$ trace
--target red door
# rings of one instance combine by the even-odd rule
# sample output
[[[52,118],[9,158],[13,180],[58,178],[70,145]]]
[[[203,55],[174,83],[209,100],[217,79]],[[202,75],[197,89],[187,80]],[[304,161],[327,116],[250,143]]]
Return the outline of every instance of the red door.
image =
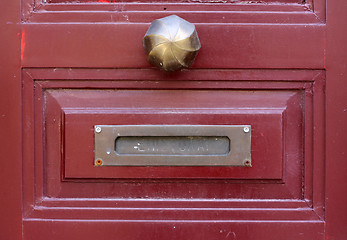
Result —
[[[42,1],[17,0],[2,4],[1,85],[1,144],[3,163],[0,171],[1,185],[1,224],[0,239],[229,239],[237,240],[259,239],[329,239],[347,239],[346,174],[346,90],[347,32],[345,28],[347,4],[341,0],[226,1],[215,3],[204,1],[163,2],[69,1],[62,0]],[[202,47],[192,68],[169,74],[151,67],[147,62],[141,41],[152,20],[175,14],[195,24]],[[225,140],[248,156],[244,166],[223,164],[225,153],[191,145],[182,139],[185,133],[193,141],[202,138],[212,146],[211,137]],[[101,166],[97,146],[107,131],[124,135],[125,156],[113,149],[120,157],[109,166]],[[132,154],[133,148],[144,151],[144,142],[132,144],[147,137],[144,133],[154,135],[160,143],[148,156]],[[179,156],[170,156],[160,144],[178,140],[177,151],[187,151]],[[250,146],[250,150],[239,142],[241,138]],[[118,140],[111,133],[111,146]],[[165,152],[153,157],[154,152]]]

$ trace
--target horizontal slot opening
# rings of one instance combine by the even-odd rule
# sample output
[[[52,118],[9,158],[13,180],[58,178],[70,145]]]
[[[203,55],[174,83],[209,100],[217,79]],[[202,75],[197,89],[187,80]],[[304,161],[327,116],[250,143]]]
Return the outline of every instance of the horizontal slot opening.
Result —
[[[230,151],[230,139],[225,136],[123,136],[115,139],[115,152],[119,155],[155,155],[170,156],[174,155],[197,156],[219,156],[227,155]]]

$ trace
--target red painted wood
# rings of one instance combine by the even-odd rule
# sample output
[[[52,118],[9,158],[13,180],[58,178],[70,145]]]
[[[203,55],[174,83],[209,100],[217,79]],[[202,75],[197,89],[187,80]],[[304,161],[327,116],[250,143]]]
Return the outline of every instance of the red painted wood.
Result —
[[[0,137],[3,161],[0,172],[1,188],[0,204],[1,216],[0,239],[156,239],[310,239],[343,240],[347,238],[346,177],[345,145],[346,141],[346,88],[344,82],[346,71],[346,46],[347,37],[345,28],[347,5],[343,0],[308,0],[303,4],[295,0],[286,0],[275,3],[166,3],[159,1],[155,3],[64,3],[59,0],[54,4],[44,3],[40,0],[22,0],[22,33],[20,28],[21,12],[19,0],[1,4],[3,12],[0,17],[1,35],[1,69],[0,120],[3,127]],[[253,178],[244,174],[235,179],[177,179],[178,172],[170,172],[176,179],[128,179],[107,178],[97,179],[89,173],[88,178],[73,168],[79,178],[64,178],[65,159],[60,151],[64,135],[58,136],[63,119],[56,124],[52,121],[57,113],[51,114],[50,110],[78,113],[80,119],[86,109],[82,103],[93,110],[101,101],[78,100],[69,104],[67,94],[75,95],[76,90],[87,91],[134,92],[134,100],[139,92],[178,92],[185,89],[173,104],[178,104],[184,92],[219,92],[262,91],[278,93],[298,92],[301,98],[282,105],[290,112],[290,107],[303,110],[303,121],[297,128],[297,119],[289,122],[289,130],[284,133],[288,138],[283,147],[293,161],[282,163],[282,177],[266,168]],[[152,19],[174,13],[184,17],[196,24],[203,47],[192,69],[168,75],[152,68],[147,64],[140,41]],[[187,170],[183,174],[216,177],[218,173],[200,168],[195,174]],[[193,121],[215,122],[217,118],[210,116],[201,119],[192,114]],[[155,111],[162,105],[146,97],[155,107],[151,110]],[[79,147],[72,136],[65,143]],[[290,137],[293,131],[300,131],[302,138]],[[147,120],[160,122],[153,113]],[[97,117],[112,120],[104,112]],[[169,116],[163,115],[159,120],[172,121]],[[91,146],[87,137],[80,143]],[[106,103],[112,106],[112,93]],[[222,94],[217,100],[230,99]],[[297,154],[298,147],[303,146],[304,150]],[[262,173],[270,177],[260,180]],[[217,108],[217,101],[212,101],[213,108]],[[71,125],[72,117],[66,122]]]
[[[243,240],[257,239],[278,240],[276,239],[291,240],[295,239],[302,240],[312,239],[319,240],[324,240],[323,222],[312,221],[304,225],[300,222],[282,221],[284,222],[260,221],[216,221],[212,222],[206,221],[129,221],[125,222],[119,221],[77,221],[75,220],[66,222],[54,220],[34,220],[24,221],[24,238],[30,240],[37,240],[46,239],[59,240],[68,236],[72,239],[96,239],[105,240],[110,238],[129,239],[191,239],[195,240],[206,239],[220,239]]]
[[[97,220],[122,220],[126,219],[127,221],[136,220],[164,220],[168,221],[175,220],[202,220],[206,221],[225,220],[237,220],[242,221],[246,220],[255,221],[289,221],[293,220],[300,221],[320,221],[319,217],[314,212],[311,208],[305,208],[297,210],[289,209],[240,209],[228,208],[224,209],[212,208],[169,208],[166,206],[162,208],[157,207],[145,209],[142,206],[138,209],[134,209],[114,207],[107,209],[100,208],[96,209],[86,208],[77,208],[55,207],[46,208],[44,207],[36,207],[30,215],[30,218],[44,219],[48,217],[55,219],[75,219],[88,220],[92,219]]]
[[[234,111],[201,111],[193,113],[189,110],[180,109],[180,114],[166,114],[161,111],[139,110],[125,112],[114,110],[107,113],[99,113],[90,109],[90,114],[81,113],[77,111],[65,112],[65,120],[64,124],[65,132],[64,136],[65,150],[65,171],[64,178],[162,178],[183,178],[252,179],[282,179],[282,135],[280,131],[281,127],[281,112],[268,110],[258,111],[246,111],[241,114]],[[93,131],[89,131],[101,118],[104,123],[115,124],[187,124],[187,117],[191,120],[190,124],[215,124],[229,124],[240,124],[243,122],[249,122],[254,130],[253,132],[253,148],[252,153],[254,161],[252,168],[228,167],[202,167],[198,168],[194,167],[159,167],[155,168],[137,167],[100,168],[96,170],[93,166],[93,161],[94,155],[92,150],[94,145],[93,139]],[[273,142],[275,149],[274,151],[263,151],[266,146],[265,142]],[[256,138],[263,139],[262,143],[257,143]],[[257,122],[260,118],[267,123]],[[75,142],[79,142],[78,151]],[[214,113],[215,117],[209,117]],[[76,122],[81,122],[77,126]],[[256,131],[262,129],[260,133]]]
[[[267,2],[263,1],[256,2],[252,1],[245,2],[245,1],[235,4],[235,1],[230,2],[224,1],[222,4],[211,1],[189,3],[189,1],[182,1],[178,3],[170,1],[160,2],[162,1],[154,1],[130,2],[132,1],[119,2],[103,0],[93,4],[92,1],[81,3],[72,2],[67,5],[63,3],[47,4],[43,4],[39,0],[35,0],[34,4],[29,0],[23,0],[24,10],[24,18],[28,20],[40,11],[79,11],[83,10],[96,11],[117,11],[121,12],[136,11],[140,13],[144,11],[168,12],[173,11],[177,12],[192,11],[217,11],[216,14],[220,11],[235,11],[235,13],[242,11],[264,11],[268,13],[272,11],[277,11],[278,13],[291,12],[300,12],[304,11],[316,16],[316,20],[323,22],[325,22],[326,0],[307,0],[303,2],[294,0],[280,0]],[[295,1],[299,4],[284,4],[280,1]],[[30,10],[33,8],[36,10],[34,13]]]
[[[324,68],[324,25],[319,24],[313,25],[296,25],[224,24],[197,24],[197,30],[203,47],[199,53],[193,68],[299,68],[320,69]],[[23,67],[73,67],[146,68],[150,67],[146,60],[146,56],[142,46],[142,39],[149,25],[140,23],[136,24],[25,24],[24,29],[26,46],[23,54]],[[229,39],[224,44],[220,39]]]
[[[326,142],[327,140],[326,152],[326,239],[333,240],[347,239],[347,191],[347,183],[346,179],[347,175],[346,146],[347,140],[347,100],[346,95],[347,87],[346,83],[347,65],[347,49],[346,45],[347,37],[347,32],[344,24],[347,20],[347,2],[343,1],[328,1],[327,10],[327,60],[326,64],[327,70],[327,87],[326,92],[327,96],[326,127]]]
[[[294,23],[298,24],[311,23],[320,23],[320,19],[318,19],[316,15],[309,11],[291,12],[268,12],[256,11],[252,12],[248,11],[226,11],[223,9],[222,15],[217,11],[200,11],[192,10],[192,11],[181,9],[179,16],[193,23],[198,23],[202,22],[207,23],[230,23],[234,22],[241,23],[273,23],[277,24]],[[161,18],[173,14],[177,14],[177,10],[167,11],[155,11],[151,10],[146,12],[130,11],[126,12],[120,11],[113,11],[112,13],[100,11],[101,12],[92,12],[80,11],[76,12],[60,11],[41,11],[31,16],[28,20],[28,22],[51,22],[56,23],[63,22],[67,20],[73,22],[88,22],[90,21],[99,23],[110,22],[137,23],[146,23],[151,22],[155,19]]]
[[[316,80],[325,81],[324,70],[309,70],[297,69],[293,70],[273,69],[252,69],[248,70],[234,69],[190,69],[168,74],[164,72],[153,69],[136,69],[136,71],[129,71],[129,69],[99,69],[86,69],[53,68],[49,69],[24,69],[24,76],[29,78],[28,81],[31,82],[39,79],[41,87],[46,88],[52,87],[57,88],[65,86],[72,86],[78,81],[83,81],[86,87],[91,86],[96,82],[100,84],[100,88],[105,88],[110,85],[102,80],[122,80],[117,84],[125,83],[123,88],[138,88],[140,83],[144,80],[149,80],[146,82],[147,88],[172,88],[178,86],[185,88],[194,82],[202,82],[205,84],[211,84],[214,82],[221,81],[225,84],[232,83],[252,84],[253,87],[270,88],[264,84],[256,84],[264,80],[271,81],[275,89],[281,87],[285,89],[298,88],[304,88],[303,82],[313,82]],[[243,87],[238,85],[238,89],[248,89],[247,85]],[[58,81],[70,78],[75,81]],[[219,88],[209,85],[207,88]],[[135,80],[137,84],[129,84]],[[195,89],[199,86],[195,84]],[[204,88],[203,84],[200,88]]]
[[[176,219],[213,219],[293,220],[308,221],[321,219],[321,214],[315,207],[324,201],[309,194],[302,196],[301,178],[294,174],[300,172],[286,164],[290,174],[286,174],[285,182],[250,180],[219,181],[211,180],[188,181],[184,180],[158,181],[128,180],[120,181],[81,179],[65,179],[62,183],[60,172],[53,169],[60,169],[59,160],[51,160],[60,154],[57,145],[62,139],[52,142],[46,142],[47,149],[56,149],[48,155],[38,157],[35,163],[35,171],[29,170],[25,172],[27,199],[33,199],[34,208],[27,203],[26,218],[95,218],[100,217],[110,219],[120,218],[143,219]],[[31,103],[35,101],[37,122],[42,121],[42,108],[47,109],[52,107],[39,107],[46,103],[58,106],[57,111],[63,107],[66,111],[76,109],[80,101],[73,100],[63,95],[71,96],[71,89],[89,89],[97,87],[105,90],[117,88],[122,89],[162,89],[199,89],[223,89],[224,93],[228,89],[265,89],[273,91],[280,89],[284,95],[288,91],[307,89],[305,104],[321,109],[322,92],[317,92],[310,86],[324,86],[324,76],[323,71],[297,70],[199,70],[187,72],[187,82],[184,74],[171,75],[171,81],[165,81],[165,74],[151,70],[137,70],[115,69],[103,70],[101,74],[99,69],[30,69],[24,71],[25,80],[24,89],[31,99],[23,107],[33,110]],[[101,102],[86,99],[82,101],[89,107],[104,107],[122,104],[112,99],[113,94],[105,93]],[[309,178],[319,165],[319,161],[312,160],[309,153],[311,148],[307,142],[308,151],[305,177]],[[171,202],[155,201],[158,196],[162,199],[187,198],[210,199],[202,206],[198,203],[183,201]],[[54,116],[48,111],[44,111],[49,117],[46,121],[46,138],[57,137],[59,133],[48,131],[54,124]],[[278,99],[275,106],[269,93],[260,103],[274,107],[279,106],[287,101]],[[182,102],[172,103],[168,101],[154,101],[156,107],[172,104],[186,106]],[[217,201],[212,199],[229,199],[221,209],[216,208]],[[255,199],[271,199],[267,206],[247,199]],[[309,126],[313,124],[310,110],[306,109],[307,114],[305,118]],[[249,106],[250,100],[234,99],[244,106]],[[27,158],[25,169],[31,169],[33,159]],[[125,197],[140,198],[146,201],[129,202]],[[42,132],[36,134],[36,143],[42,142]],[[147,75],[147,81],[143,81],[139,84],[138,77]],[[133,105],[137,102],[134,94],[134,99],[128,98],[129,104]],[[307,127],[306,138],[312,138],[312,132]],[[309,180],[305,185],[307,192],[312,191]],[[32,173],[44,172],[44,175],[38,174],[34,183]],[[30,125],[35,125],[30,118],[23,119]],[[288,112],[293,104],[290,100],[287,104]],[[149,101],[141,103],[139,106],[151,105]],[[196,106],[195,102],[188,102],[188,107]],[[316,186],[315,191],[321,192],[322,186]],[[49,89],[50,95],[44,96],[45,89]],[[112,199],[112,203],[104,198],[105,194]],[[37,152],[42,152],[42,147],[37,145]],[[312,101],[312,94],[320,101]],[[37,129],[41,131],[42,123],[37,125]],[[36,196],[29,195],[32,188]],[[293,202],[288,198],[300,199]],[[223,106],[232,104],[225,101]],[[229,198],[240,199],[234,202]],[[322,117],[318,114],[315,121]],[[297,124],[291,121],[295,129]],[[284,198],[279,203],[277,198]],[[88,111],[79,107],[80,111]],[[321,127],[318,121],[316,127]],[[117,205],[117,210],[111,207]],[[76,144],[77,149],[82,145]]]
[[[41,207],[52,207],[79,208],[77,207],[84,208],[89,207],[94,208],[98,207],[107,208],[113,207],[115,205],[120,208],[144,208],[148,209],[153,207],[153,205],[159,208],[165,208],[171,209],[175,208],[180,209],[184,208],[188,209],[195,208],[226,209],[230,208],[239,209],[248,208],[250,211],[253,207],[255,210],[264,209],[269,209],[273,208],[286,210],[290,209],[299,208],[303,210],[307,210],[308,206],[306,202],[302,200],[285,200],[275,199],[271,201],[267,199],[246,199],[242,201],[239,199],[223,199],[219,200],[215,199],[214,200],[208,199],[135,199],[109,199],[77,198],[70,201],[72,199],[46,198],[43,197]]]
[[[55,132],[59,129],[50,130],[53,119],[60,121],[62,109],[70,109],[63,111],[64,117],[62,124],[64,128],[64,150],[65,178],[72,178],[192,178],[237,178],[282,179],[282,156],[289,153],[283,153],[282,146],[286,141],[282,127],[283,122],[294,122],[301,123],[300,113],[303,109],[291,108],[296,112],[291,113],[284,109],[293,107],[287,105],[287,102],[294,103],[299,107],[300,94],[296,92],[272,92],[260,91],[256,92],[244,91],[184,91],[180,90],[152,91],[90,91],[86,92],[76,91],[58,91],[46,92],[47,109],[46,128],[49,132]],[[252,153],[254,167],[250,168],[233,167],[229,168],[223,167],[179,168],[162,167],[152,168],[143,167],[97,168],[93,167],[94,151],[94,135],[93,126],[99,123],[111,125],[166,124],[226,125],[246,123],[252,125],[252,134],[253,138]],[[46,139],[48,144],[59,141],[56,137]],[[265,150],[268,143],[272,142],[274,149],[270,151]],[[174,101],[178,98],[183,98],[188,97],[179,103]],[[240,111],[236,109],[245,107],[249,109]],[[51,135],[52,136],[60,136],[59,132]],[[59,106],[54,109],[56,101]],[[92,101],[85,98],[86,94]],[[289,132],[295,133],[292,128]],[[145,103],[141,99],[146,99]],[[290,117],[290,113],[295,117]]]
[[[226,3],[202,3],[198,2],[190,3],[157,2],[137,3],[122,2],[102,4],[98,3],[69,3],[68,5],[63,3],[59,4],[43,4],[38,0],[33,2],[29,0],[23,0],[23,18],[26,22],[30,21],[39,20],[36,15],[40,16],[42,14],[47,15],[60,13],[60,16],[67,16],[74,17],[73,13],[88,15],[92,17],[96,14],[106,16],[112,14],[119,14],[124,16],[130,13],[136,16],[141,16],[147,12],[156,13],[169,14],[169,12],[179,13],[183,13],[187,11],[194,13],[213,12],[217,17],[232,11],[236,15],[248,12],[248,16],[238,20],[243,21],[249,21],[248,18],[253,19],[258,19],[260,17],[252,16],[251,12],[257,15],[262,12],[261,16],[271,22],[277,22],[282,15],[288,15],[288,21],[297,21],[303,17],[303,13],[312,20],[312,16],[316,16],[315,22],[324,22],[325,16],[321,16],[320,12],[324,13],[325,0],[315,0],[307,4],[299,4],[259,3],[255,4],[250,3],[244,4]],[[49,22],[56,21],[67,21],[66,18],[59,19],[55,18],[46,18]],[[105,22],[114,22],[117,18],[112,18],[108,17]],[[268,14],[277,14],[276,18],[265,17]],[[200,22],[210,21],[200,15]],[[128,21],[129,18],[122,17],[117,21]],[[143,19],[136,18],[143,22]],[[312,10],[315,5],[315,11]],[[74,18],[78,21],[82,20]],[[91,22],[90,18],[87,22]],[[34,7],[35,11],[32,11]],[[91,11],[93,13],[87,13]]]
[[[2,129],[0,135],[1,163],[0,172],[0,179],[1,183],[0,188],[0,239],[20,240],[22,236],[22,200],[21,196],[22,190],[22,179],[21,158],[22,154],[21,143],[21,82],[20,59],[21,30],[20,23],[20,1],[0,1],[0,7],[3,11],[0,15],[0,27],[1,31],[0,50],[0,121]]]
[[[168,2],[162,3],[158,2],[146,3],[137,3],[135,2],[131,3],[121,2],[116,3],[112,3],[104,4],[96,3],[98,4],[89,3],[79,4],[81,3],[59,4],[45,4],[43,5],[39,3],[39,6],[35,6],[41,11],[92,11],[109,11],[113,10],[130,11],[184,11],[220,11],[221,9],[224,11],[237,11],[235,12],[244,11],[256,11],[277,12],[281,13],[286,12],[302,12],[307,10],[310,8],[306,5],[300,4],[280,4],[276,3],[272,4],[269,3],[265,4],[254,4],[250,3],[246,4],[222,3],[224,4],[216,3],[200,3],[196,2],[192,3],[178,3]],[[317,0],[324,3],[326,0]],[[28,0],[22,0],[27,4]]]

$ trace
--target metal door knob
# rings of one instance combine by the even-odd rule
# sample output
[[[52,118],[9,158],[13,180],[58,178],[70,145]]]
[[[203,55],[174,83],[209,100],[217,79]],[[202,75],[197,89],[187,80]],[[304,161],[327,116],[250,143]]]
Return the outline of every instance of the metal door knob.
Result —
[[[194,25],[175,15],[170,16],[153,21],[143,39],[143,46],[147,54],[147,59],[151,64],[169,72],[175,71],[183,67],[188,67],[192,65],[197,54],[201,46],[196,30]]]

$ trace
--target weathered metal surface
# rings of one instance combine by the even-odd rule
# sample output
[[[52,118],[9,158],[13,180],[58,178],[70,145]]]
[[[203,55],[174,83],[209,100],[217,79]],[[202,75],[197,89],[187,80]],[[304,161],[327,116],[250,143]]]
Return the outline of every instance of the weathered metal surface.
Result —
[[[230,141],[228,137],[218,136],[133,136],[131,137],[117,137],[115,141],[115,151],[117,155],[153,155],[172,156],[170,155],[179,156],[219,156],[228,154],[230,150]]]
[[[121,126],[97,125],[95,128],[95,166],[186,166],[251,166],[251,134],[249,125],[228,126],[165,125],[143,125]]]
[[[146,52],[148,61],[153,65],[168,72],[175,71],[183,67],[188,67],[192,65],[197,54],[201,47],[201,46],[194,24],[191,23],[175,15],[170,16],[153,21],[143,39],[143,46]]]

